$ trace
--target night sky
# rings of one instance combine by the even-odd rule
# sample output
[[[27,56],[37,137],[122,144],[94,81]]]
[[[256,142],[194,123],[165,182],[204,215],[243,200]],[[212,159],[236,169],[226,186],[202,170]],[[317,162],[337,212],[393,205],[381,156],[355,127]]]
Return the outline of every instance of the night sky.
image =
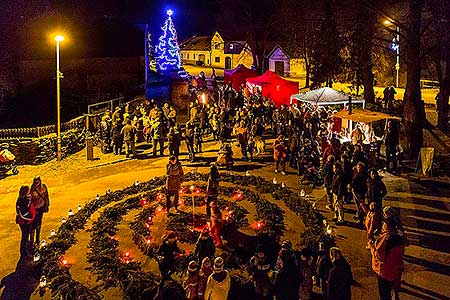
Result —
[[[7,1],[0,1],[0,32],[1,36],[0,40],[4,48],[12,49],[20,59],[53,58],[53,42],[50,38],[55,29],[59,28],[67,35],[65,57],[80,57],[131,56],[142,55],[143,47],[143,24],[149,23],[156,39],[161,33],[160,28],[163,24],[166,9],[170,8],[174,10],[174,19],[180,41],[193,34],[210,34],[216,30],[215,14],[218,10],[216,1],[206,0],[185,0],[163,1],[137,0],[98,0],[94,1],[78,0],[37,0],[31,1],[23,0]]]

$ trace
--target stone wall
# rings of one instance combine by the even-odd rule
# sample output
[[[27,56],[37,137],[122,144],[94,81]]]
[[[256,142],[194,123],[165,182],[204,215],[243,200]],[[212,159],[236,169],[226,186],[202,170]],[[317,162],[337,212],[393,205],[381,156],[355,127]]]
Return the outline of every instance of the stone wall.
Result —
[[[38,138],[28,139],[2,140],[2,143],[9,143],[9,150],[16,156],[16,160],[19,165],[23,165],[27,164],[36,165],[44,163],[56,158],[57,154],[57,143],[56,134],[50,135]],[[62,133],[62,140],[61,144],[63,157],[73,154],[81,150],[85,147],[85,129],[76,128]]]

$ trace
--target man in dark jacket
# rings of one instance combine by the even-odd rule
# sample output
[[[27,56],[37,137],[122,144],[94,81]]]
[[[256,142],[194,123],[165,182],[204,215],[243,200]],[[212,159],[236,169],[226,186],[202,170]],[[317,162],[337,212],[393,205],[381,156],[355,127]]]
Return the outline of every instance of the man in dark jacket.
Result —
[[[322,168],[322,175],[324,179],[324,185],[327,196],[328,203],[327,208],[331,210],[333,210],[333,194],[332,189],[333,175],[334,175],[333,171],[333,167],[335,160],[333,155],[329,155],[326,160]]]
[[[367,175],[365,169],[364,163],[360,162],[354,168],[355,171],[352,180],[352,185],[353,196],[355,203],[357,211],[354,217],[355,220],[359,220],[362,224],[365,216],[364,214],[365,208],[365,198],[367,191]]]
[[[316,274],[316,285],[320,286],[322,297],[322,299],[328,299],[327,296],[327,285],[329,273],[333,266],[329,255],[329,250],[324,247],[323,243],[319,243],[319,256],[317,261]]]
[[[175,260],[177,255],[181,253],[181,251],[177,245],[177,241],[175,233],[171,232],[164,237],[160,246],[157,251],[157,255],[159,266],[160,271],[163,279],[168,279],[175,270]]]
[[[353,281],[353,277],[350,265],[345,258],[339,248],[335,247],[330,248],[330,256],[333,266],[329,273],[328,280],[328,300],[351,300],[351,285]]]
[[[208,229],[207,228],[202,231],[202,232],[199,237],[195,246],[194,254],[197,258],[199,262],[202,262],[205,257],[209,257],[211,260],[214,256],[215,252],[215,245],[213,240],[209,233]]]
[[[367,182],[367,193],[368,203],[373,202],[375,202],[377,206],[377,209],[381,211],[382,207],[382,201],[384,197],[387,193],[387,190],[385,185],[378,174],[378,173],[375,169],[371,169],[369,178]]]
[[[301,281],[300,274],[297,261],[295,255],[292,250],[284,246],[280,251],[277,261],[275,269],[276,269],[274,284],[274,291],[276,300],[287,300],[298,299],[299,286]]]
[[[351,183],[353,175],[352,165],[348,154],[345,153],[341,155],[341,162],[343,175],[343,179],[345,187],[344,202],[348,204],[350,201],[352,196],[351,193]]]
[[[179,156],[179,150],[181,143],[181,137],[176,127],[172,127],[169,129],[168,140],[169,155],[173,155],[177,157]]]
[[[332,189],[334,201],[333,206],[334,204],[335,217],[331,220],[336,221],[336,224],[344,224],[344,198],[346,194],[346,183],[343,177],[344,177],[341,164],[337,161],[333,166],[333,174]]]
[[[388,170],[391,170],[396,171],[397,167],[397,159],[396,152],[397,146],[399,142],[399,135],[397,127],[394,121],[389,121],[388,124],[386,131],[385,139],[386,153],[386,166]],[[392,169],[391,166],[391,162],[392,164]]]

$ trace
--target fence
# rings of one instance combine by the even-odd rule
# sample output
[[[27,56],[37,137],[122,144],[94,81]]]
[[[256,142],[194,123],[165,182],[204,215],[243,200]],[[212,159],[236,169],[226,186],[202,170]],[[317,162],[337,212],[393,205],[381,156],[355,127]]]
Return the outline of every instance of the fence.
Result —
[[[113,112],[115,107],[119,106],[123,103],[124,99],[124,97],[119,97],[121,98],[117,98],[97,103],[89,105],[88,106],[88,114],[93,114],[105,112],[107,110],[108,110],[112,113]]]
[[[47,125],[49,126],[44,126],[29,128],[18,128],[4,129],[0,129],[0,139],[16,139],[33,138],[37,138],[45,136],[56,133],[56,125]],[[80,116],[67,122],[61,124],[61,130],[62,132],[70,130],[75,128],[84,127],[85,125],[85,116]]]

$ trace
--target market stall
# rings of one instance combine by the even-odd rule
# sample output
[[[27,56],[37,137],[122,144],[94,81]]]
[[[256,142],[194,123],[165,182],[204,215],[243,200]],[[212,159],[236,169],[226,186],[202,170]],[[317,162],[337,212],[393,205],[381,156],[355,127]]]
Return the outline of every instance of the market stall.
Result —
[[[341,142],[347,142],[351,140],[351,135],[353,131],[358,126],[364,135],[365,136],[364,143],[370,143],[374,139],[380,139],[380,137],[377,137],[373,131],[372,123],[380,121],[395,120],[400,121],[401,118],[384,113],[372,111],[365,109],[355,109],[350,113],[347,109],[343,109],[333,115],[333,117],[342,119],[342,138]]]
[[[225,84],[231,83],[234,90],[238,91],[240,89],[241,85],[245,85],[247,77],[248,78],[254,77],[258,76],[257,72],[254,70],[248,68],[241,64],[239,64],[235,69],[229,70],[225,70],[224,73],[224,80]]]
[[[249,93],[253,94],[257,90],[261,92],[261,95],[269,98],[274,102],[276,106],[285,105],[289,105],[291,95],[298,92],[298,82],[290,81],[282,78],[275,73],[270,71],[266,71],[265,73],[260,76],[251,78],[247,78],[246,83]]]
[[[295,101],[302,102],[306,103],[314,107],[330,105],[341,105],[349,103],[349,97],[353,97],[351,100],[352,104],[362,104],[363,108],[365,107],[365,100],[333,89],[328,87],[323,87],[318,89],[312,90],[304,93],[296,94],[291,95],[290,100],[291,105]]]

